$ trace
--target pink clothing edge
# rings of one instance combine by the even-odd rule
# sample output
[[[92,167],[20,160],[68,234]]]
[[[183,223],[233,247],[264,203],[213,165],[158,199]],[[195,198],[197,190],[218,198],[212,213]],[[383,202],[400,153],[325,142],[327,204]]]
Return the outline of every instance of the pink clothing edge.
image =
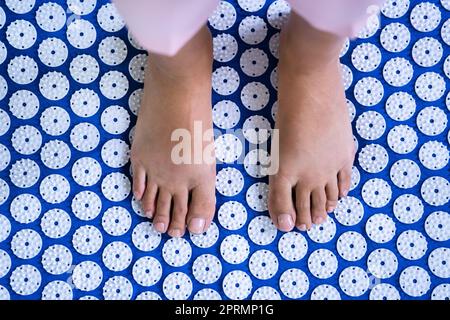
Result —
[[[378,13],[384,0],[290,0],[291,7],[310,24],[317,29],[345,37],[355,37],[358,33],[366,24],[369,17]]]
[[[220,0],[112,0],[126,22],[132,34],[143,47],[151,52],[172,56],[176,54],[201,28],[216,8]],[[384,0],[290,0],[291,7],[314,27],[323,31],[346,37],[354,37],[365,24],[368,17],[374,12],[368,12],[368,7],[372,5],[381,6]]]
[[[144,48],[154,53],[172,56],[176,54],[201,28],[218,5],[219,0],[113,0],[113,2],[124,19],[133,36]]]

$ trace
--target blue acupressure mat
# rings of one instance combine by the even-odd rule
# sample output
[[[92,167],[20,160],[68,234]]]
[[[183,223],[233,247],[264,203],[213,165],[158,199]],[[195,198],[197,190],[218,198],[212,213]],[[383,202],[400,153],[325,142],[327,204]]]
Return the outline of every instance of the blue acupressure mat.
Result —
[[[283,0],[223,1],[208,21],[214,37],[213,107],[214,125],[224,134],[217,137],[218,158],[226,163],[218,164],[217,187],[217,211],[213,224],[206,234],[175,239],[156,233],[132,197],[129,169],[129,148],[142,91],[146,55],[129,35],[113,6],[107,0],[2,0],[0,6],[0,299],[196,299],[450,299],[449,135],[450,19],[450,1],[389,0],[382,10],[380,20],[374,18],[356,40],[347,43],[342,52],[343,76],[358,149],[353,172],[352,190],[324,225],[307,232],[278,233],[269,220],[266,201],[267,183],[260,166],[247,161],[256,154],[248,148],[250,143],[260,142],[252,129],[273,127],[276,108],[277,50],[279,31],[289,12],[289,6]],[[244,144],[230,129],[244,128]],[[245,156],[244,164],[235,164],[235,159]],[[268,154],[260,150],[260,160]]]

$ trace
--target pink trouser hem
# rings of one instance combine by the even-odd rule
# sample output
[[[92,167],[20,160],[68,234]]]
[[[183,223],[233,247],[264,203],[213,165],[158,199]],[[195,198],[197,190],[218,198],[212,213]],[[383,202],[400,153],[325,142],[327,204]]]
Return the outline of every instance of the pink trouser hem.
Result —
[[[204,24],[220,2],[219,0],[112,0],[125,20],[132,34],[144,48],[155,53],[167,55],[173,55],[197,33]],[[289,0],[291,7],[314,27],[321,30],[346,37],[354,37],[365,24],[369,16],[373,14],[377,7],[381,5],[384,0]]]

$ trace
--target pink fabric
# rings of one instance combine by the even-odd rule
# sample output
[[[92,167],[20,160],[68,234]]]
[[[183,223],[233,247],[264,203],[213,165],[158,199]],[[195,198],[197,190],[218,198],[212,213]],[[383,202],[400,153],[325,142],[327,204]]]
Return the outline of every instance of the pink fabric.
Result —
[[[174,55],[188,40],[192,38],[205,23],[208,17],[218,5],[219,0],[112,0],[127,24],[133,35],[143,47],[152,52],[167,55]]]
[[[218,5],[219,0],[113,0],[116,6],[126,22],[133,35],[143,47],[152,52],[168,55],[174,55],[205,23],[208,17]],[[381,5],[384,0],[290,0],[291,8],[301,15],[313,26],[321,30],[343,36],[355,36],[365,24],[367,19],[373,12],[367,9],[371,5]]]
[[[360,30],[365,26],[368,18],[379,11],[375,9],[381,6],[384,0],[290,0],[291,7],[314,27],[321,30],[347,37],[355,37]]]

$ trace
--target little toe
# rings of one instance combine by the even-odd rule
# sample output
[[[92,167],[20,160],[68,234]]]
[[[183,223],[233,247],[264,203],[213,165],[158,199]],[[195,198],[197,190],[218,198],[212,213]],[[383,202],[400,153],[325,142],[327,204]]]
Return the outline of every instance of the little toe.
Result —
[[[326,206],[325,208],[327,198],[326,197],[325,189],[323,188],[315,188],[311,194],[311,214],[313,223],[317,225],[322,223],[326,221],[327,215],[326,210]]]
[[[190,232],[194,234],[199,234],[207,230],[209,226],[214,215],[215,209],[215,189],[214,184],[210,186],[199,186],[193,189],[191,195],[191,201],[189,205],[187,220],[187,225]]]
[[[339,197],[343,197],[347,196],[348,193],[350,188],[351,180],[351,175],[352,171],[350,166],[350,168],[346,168],[339,171],[338,175],[338,179]]]
[[[144,194],[146,186],[146,173],[144,169],[142,167],[138,166],[133,166],[133,171],[132,169],[133,174],[132,178],[133,182],[133,194],[136,199],[137,200],[141,200]]]
[[[310,190],[299,185],[297,185],[295,189],[296,195],[296,213],[297,211],[296,224],[297,228],[301,231],[309,230],[312,226],[311,215]]]
[[[295,224],[295,210],[293,200],[292,187],[290,183],[281,181],[275,178],[270,180],[269,187],[268,204],[269,212],[273,222],[278,229],[282,231],[289,232],[294,228]]]
[[[173,205],[171,219],[168,231],[168,234],[173,237],[181,237],[184,235],[186,226],[186,220],[188,200],[188,193],[187,188],[185,191],[181,191],[173,195]]]
[[[156,198],[158,190],[158,186],[150,181],[147,181],[147,185],[143,196],[141,201],[145,214],[148,218],[152,218],[154,216],[156,203]]]
[[[160,188],[158,194],[156,205],[156,211],[153,220],[153,225],[156,231],[162,233],[166,232],[169,224],[170,218],[170,213],[172,198],[171,194],[167,191]]]
[[[337,181],[336,177],[333,181],[331,181],[326,185],[325,190],[327,199],[326,204],[326,210],[328,213],[332,212],[336,208],[338,200],[339,192]]]

